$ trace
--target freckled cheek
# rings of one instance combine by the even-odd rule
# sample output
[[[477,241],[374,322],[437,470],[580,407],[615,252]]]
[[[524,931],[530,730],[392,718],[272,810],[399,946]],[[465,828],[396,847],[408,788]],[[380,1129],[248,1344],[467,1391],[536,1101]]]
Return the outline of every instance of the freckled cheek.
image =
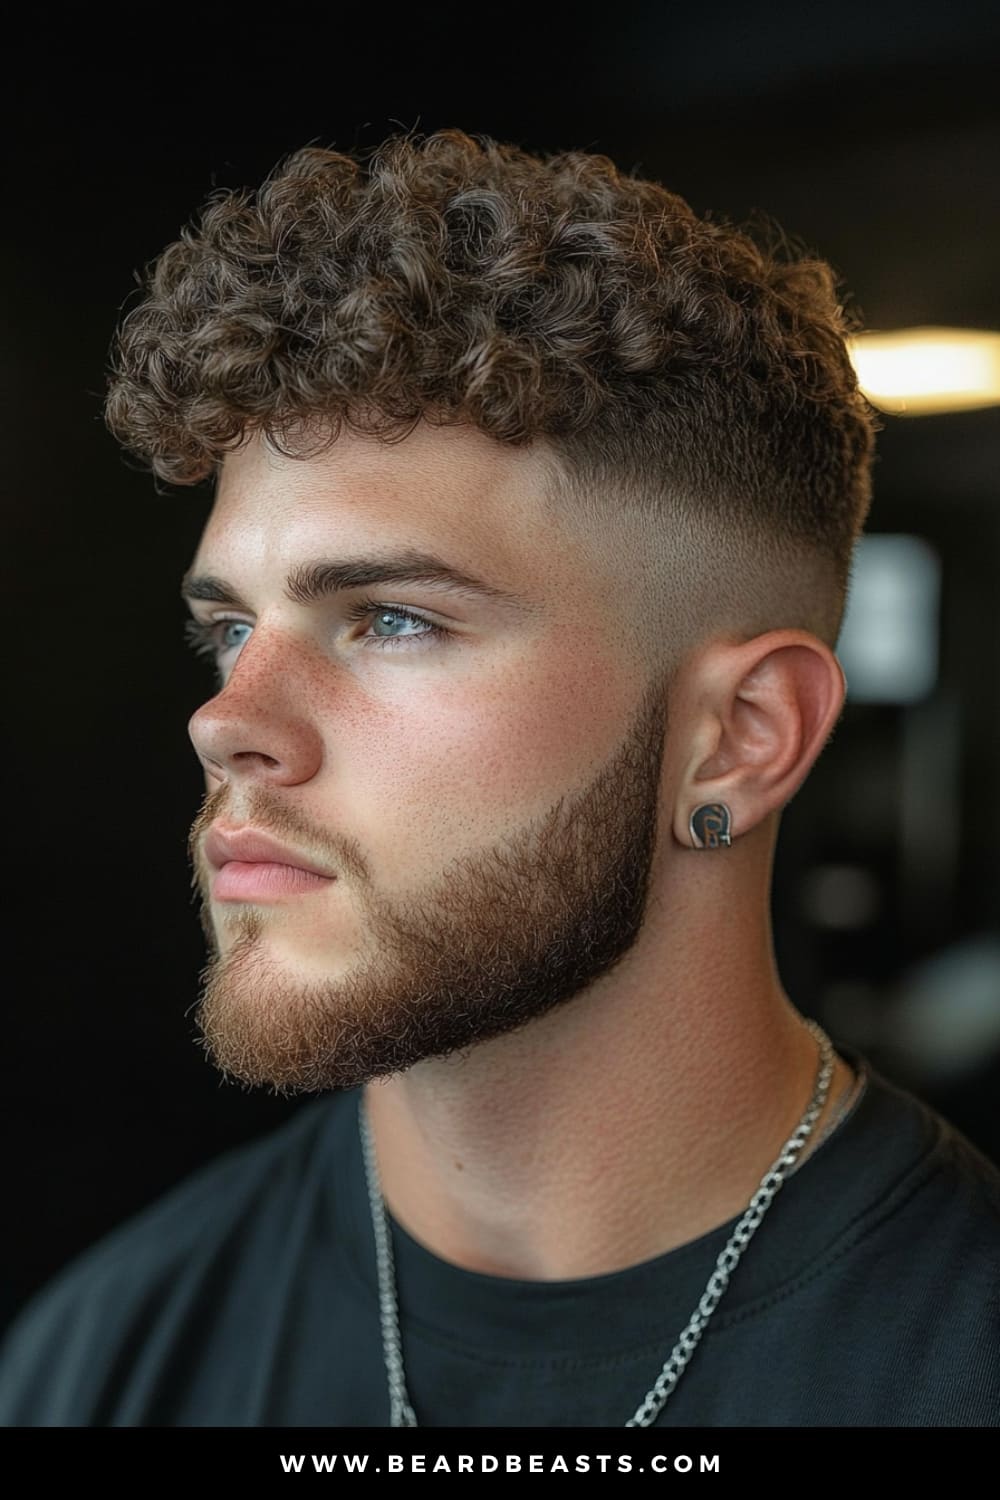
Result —
[[[453,685],[431,676],[386,711],[384,702],[374,711],[366,734],[339,740],[344,786],[349,785],[352,832],[364,847],[376,880],[405,879],[453,857],[488,844],[549,808],[561,794],[586,784],[620,744],[623,710],[620,689],[609,692],[600,672],[560,663],[524,665]]]

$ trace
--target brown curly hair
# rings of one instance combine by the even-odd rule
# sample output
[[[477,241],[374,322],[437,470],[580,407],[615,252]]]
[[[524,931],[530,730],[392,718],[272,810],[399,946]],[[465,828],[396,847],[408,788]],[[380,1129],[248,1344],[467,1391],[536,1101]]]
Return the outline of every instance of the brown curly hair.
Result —
[[[656,183],[625,175],[605,156],[573,151],[542,158],[484,136],[443,129],[428,136],[393,136],[363,159],[313,145],[277,164],[258,190],[216,190],[191,225],[147,267],[142,302],[125,315],[113,347],[104,418],[113,434],[165,481],[191,485],[218,471],[226,452],[255,431],[292,458],[317,451],[303,439],[321,429],[325,446],[347,428],[393,441],[420,421],[471,425],[505,444],[545,440],[580,505],[687,526],[707,519],[747,577],[751,558],[822,563],[791,622],[800,622],[818,576],[828,580],[808,622],[832,641],[839,626],[853,548],[869,509],[875,414],[860,393],[844,340],[850,330],[828,264],[763,248],[741,229],[696,215],[684,200]],[[756,578],[762,624],[773,590]]]

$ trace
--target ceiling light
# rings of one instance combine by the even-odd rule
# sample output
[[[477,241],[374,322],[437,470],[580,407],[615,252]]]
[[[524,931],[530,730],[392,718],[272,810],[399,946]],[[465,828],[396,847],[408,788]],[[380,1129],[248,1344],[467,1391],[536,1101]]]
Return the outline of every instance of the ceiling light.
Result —
[[[891,414],[927,414],[979,408],[1000,403],[1000,332],[929,326],[886,332],[867,332],[847,341],[862,391],[872,404]]]

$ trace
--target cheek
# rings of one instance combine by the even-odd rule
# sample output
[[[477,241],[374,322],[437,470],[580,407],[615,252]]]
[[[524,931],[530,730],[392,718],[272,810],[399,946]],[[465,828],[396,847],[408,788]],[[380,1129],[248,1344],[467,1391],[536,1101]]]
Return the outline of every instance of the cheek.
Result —
[[[604,648],[579,644],[570,656],[518,654],[475,673],[415,672],[406,688],[391,700],[369,701],[365,713],[353,719],[353,745],[339,735],[340,787],[349,786],[352,832],[366,851],[375,878],[389,885],[487,844],[548,809],[559,796],[587,784],[619,747],[631,703],[620,661],[610,661]]]

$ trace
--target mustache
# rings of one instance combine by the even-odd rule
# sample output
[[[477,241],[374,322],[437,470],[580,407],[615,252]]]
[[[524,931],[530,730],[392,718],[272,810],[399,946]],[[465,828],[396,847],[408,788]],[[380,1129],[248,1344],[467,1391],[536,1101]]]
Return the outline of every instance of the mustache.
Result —
[[[283,804],[266,788],[254,785],[242,789],[238,797],[234,795],[228,782],[206,793],[187,835],[187,858],[192,871],[191,886],[203,894],[207,879],[207,868],[202,851],[209,829],[219,820],[234,828],[248,826],[279,841],[293,846],[316,851],[329,865],[361,882],[368,880],[368,871],[360,845],[355,839],[345,836],[335,837],[328,828],[318,830]]]

